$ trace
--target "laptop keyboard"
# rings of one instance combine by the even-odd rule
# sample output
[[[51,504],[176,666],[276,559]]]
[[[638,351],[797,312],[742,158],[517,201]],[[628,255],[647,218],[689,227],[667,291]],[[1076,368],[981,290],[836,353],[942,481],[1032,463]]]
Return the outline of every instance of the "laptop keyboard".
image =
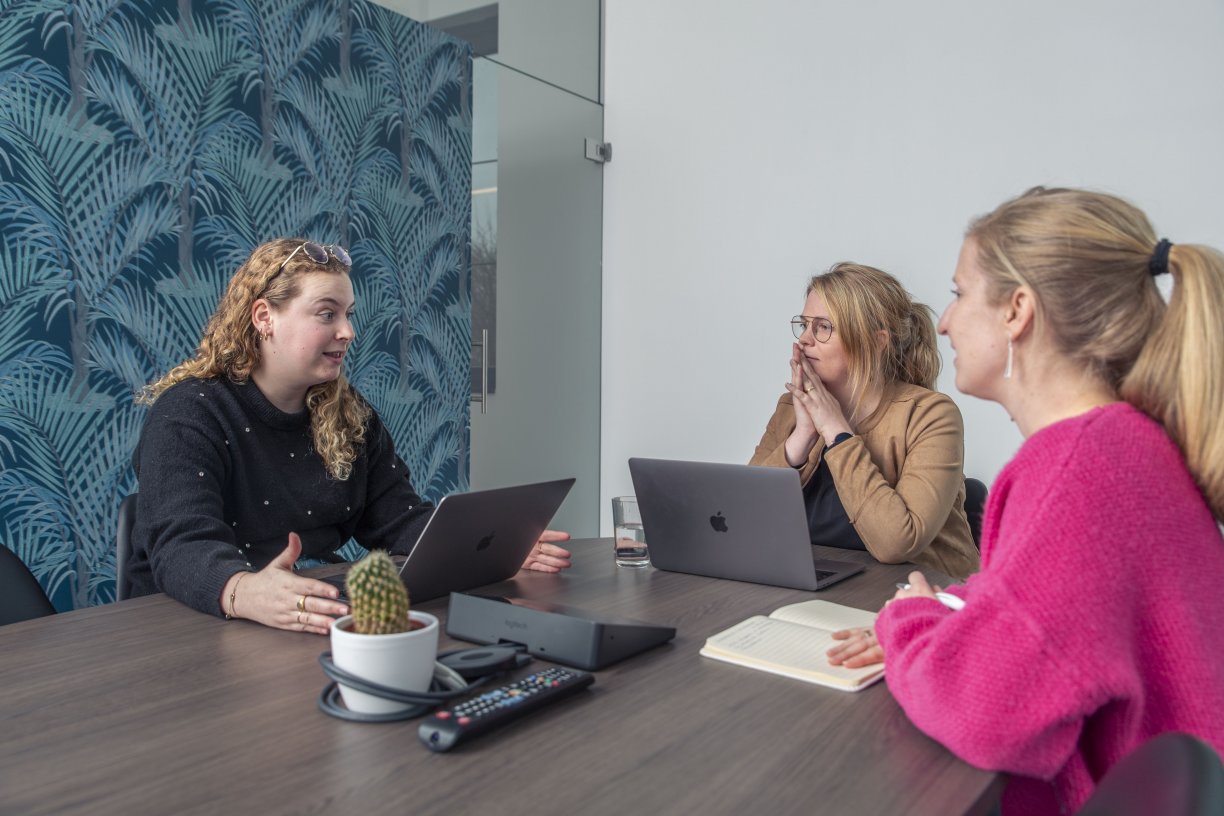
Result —
[[[833,576],[837,573],[826,571],[816,570],[816,577],[817,583]]]

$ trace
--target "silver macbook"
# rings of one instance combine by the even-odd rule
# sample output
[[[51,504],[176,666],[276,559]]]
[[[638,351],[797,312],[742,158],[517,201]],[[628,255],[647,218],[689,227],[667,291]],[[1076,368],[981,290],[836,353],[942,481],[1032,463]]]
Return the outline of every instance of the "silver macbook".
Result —
[[[440,501],[401,568],[400,575],[407,588],[412,604],[508,579],[516,573],[576,481],[568,478],[554,481],[448,495]],[[344,594],[344,575],[338,575],[320,579],[339,587]]]
[[[639,458],[630,458],[629,465],[652,565],[660,569],[807,590],[822,589],[865,569],[861,564],[818,558],[811,544],[799,474],[794,469]]]

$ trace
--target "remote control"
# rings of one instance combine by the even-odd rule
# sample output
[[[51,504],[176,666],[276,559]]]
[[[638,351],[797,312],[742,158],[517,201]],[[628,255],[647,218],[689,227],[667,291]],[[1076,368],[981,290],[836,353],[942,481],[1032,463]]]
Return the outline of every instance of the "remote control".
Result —
[[[531,674],[524,678],[466,700],[452,708],[437,711],[422,722],[418,732],[420,740],[433,751],[443,752],[495,728],[519,718],[591,685],[594,681],[593,674],[559,667],[551,667]]]

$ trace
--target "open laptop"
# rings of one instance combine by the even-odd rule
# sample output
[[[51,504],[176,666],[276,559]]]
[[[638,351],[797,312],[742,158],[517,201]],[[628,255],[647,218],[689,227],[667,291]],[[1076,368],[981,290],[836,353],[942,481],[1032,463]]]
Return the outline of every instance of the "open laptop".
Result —
[[[554,481],[448,495],[440,501],[400,570],[400,576],[407,588],[412,604],[508,579],[516,573],[574,484],[573,477]],[[344,601],[344,574],[321,579],[340,588]]]
[[[660,569],[807,590],[819,590],[864,570],[863,564],[818,558],[811,544],[798,471],[788,468],[636,458],[630,458],[629,465],[652,565]]]

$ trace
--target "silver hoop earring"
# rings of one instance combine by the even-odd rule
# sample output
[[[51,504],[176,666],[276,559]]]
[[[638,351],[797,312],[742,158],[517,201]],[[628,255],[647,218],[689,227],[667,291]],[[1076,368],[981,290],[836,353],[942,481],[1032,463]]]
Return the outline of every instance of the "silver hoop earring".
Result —
[[[1007,357],[1005,369],[1003,376],[1004,380],[1011,379],[1013,363],[1013,342],[1009,337],[1007,351]]]

